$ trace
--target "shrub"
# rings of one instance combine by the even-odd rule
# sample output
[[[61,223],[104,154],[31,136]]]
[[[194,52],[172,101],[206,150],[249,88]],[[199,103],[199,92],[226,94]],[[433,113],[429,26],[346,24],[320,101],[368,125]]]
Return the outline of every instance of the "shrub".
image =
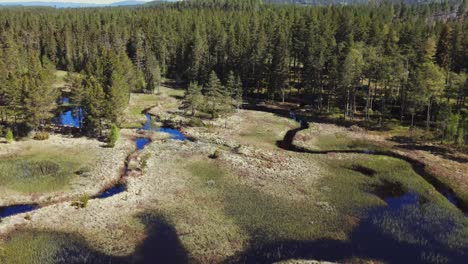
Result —
[[[12,131],[9,127],[6,131],[5,140],[6,138],[7,143],[10,143],[14,141],[14,136]]]
[[[117,141],[118,141],[119,135],[119,130],[117,126],[116,125],[112,125],[109,136],[109,142],[108,142],[110,147],[114,147]]]
[[[88,204],[89,199],[89,195],[86,193],[85,193],[79,197],[78,201],[73,201],[71,205],[75,207],[77,209],[82,208],[86,208]]]
[[[89,199],[89,195],[86,193],[84,193],[79,199],[81,203],[82,207],[82,208],[86,208],[88,204]]]
[[[220,157],[221,153],[219,150],[215,150],[209,157],[212,159],[218,159]]]
[[[49,139],[49,133],[47,132],[36,132],[34,136],[34,139],[37,140],[45,140]]]
[[[31,219],[31,218],[30,214],[26,214],[24,218],[26,220],[30,221]]]
[[[148,161],[151,157],[151,153],[147,153],[147,154],[143,156],[140,162],[140,166],[143,171],[148,165]]]
[[[187,124],[190,127],[203,127],[206,125],[203,122],[200,118],[191,118]]]

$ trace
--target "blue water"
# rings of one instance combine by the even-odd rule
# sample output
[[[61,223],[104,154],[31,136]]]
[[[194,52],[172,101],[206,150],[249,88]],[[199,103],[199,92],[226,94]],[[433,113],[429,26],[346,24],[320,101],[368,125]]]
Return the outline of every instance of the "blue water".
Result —
[[[84,117],[83,109],[80,107],[73,107],[61,113],[55,118],[55,123],[61,126],[80,128]],[[70,104],[70,99],[67,97],[64,97],[60,98],[59,103],[63,105],[66,105]]]
[[[160,132],[169,134],[170,135],[170,139],[175,140],[183,141],[187,139],[186,138],[179,130],[172,128],[166,127],[162,127],[154,126],[153,124],[151,115],[145,112],[145,116],[147,120],[145,124],[142,126],[141,130],[152,131]]]
[[[148,138],[138,138],[134,140],[136,141],[135,142],[137,150],[143,150],[145,146],[151,143],[151,140]]]
[[[172,140],[177,140],[182,141],[186,140],[186,139],[185,135],[180,132],[179,130],[170,128],[163,128],[165,127],[161,128],[157,131],[165,133],[170,134]]]
[[[402,195],[403,196],[397,197],[385,197],[384,200],[387,204],[388,209],[392,210],[396,210],[401,208],[402,206],[407,205],[415,205],[419,203],[420,198],[418,194],[416,193],[411,192],[407,192]]]
[[[82,109],[78,107],[73,107],[75,108],[66,111],[60,114],[56,119],[56,124],[63,126],[73,127],[78,128],[80,128],[83,120],[84,118]]]
[[[0,208],[0,218],[2,218],[12,216],[18,214],[29,212],[34,210],[38,207],[35,205],[13,205],[15,206],[1,207]]]
[[[122,184],[119,184],[112,187],[113,188],[108,189],[99,195],[94,198],[101,199],[102,199],[110,197],[123,192],[126,191],[126,185]]]
[[[59,99],[59,103],[62,104],[70,104],[70,99],[67,97],[63,97]]]

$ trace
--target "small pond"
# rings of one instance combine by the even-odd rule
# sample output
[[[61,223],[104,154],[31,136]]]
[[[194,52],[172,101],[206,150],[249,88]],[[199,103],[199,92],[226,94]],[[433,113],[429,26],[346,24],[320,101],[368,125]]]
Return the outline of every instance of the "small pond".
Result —
[[[55,118],[54,122],[58,125],[68,127],[80,128],[84,119],[84,115],[83,110],[81,107],[73,106],[70,105],[70,99],[67,97],[63,97],[59,99],[60,109],[59,107],[60,111],[58,114]]]
[[[181,133],[178,129],[167,127],[161,127],[154,125],[154,123],[150,114],[146,113],[145,112],[145,116],[147,120],[145,124],[140,128],[141,130],[152,131],[160,132],[169,134],[171,139],[176,140],[182,141],[186,140],[186,138],[183,133]]]

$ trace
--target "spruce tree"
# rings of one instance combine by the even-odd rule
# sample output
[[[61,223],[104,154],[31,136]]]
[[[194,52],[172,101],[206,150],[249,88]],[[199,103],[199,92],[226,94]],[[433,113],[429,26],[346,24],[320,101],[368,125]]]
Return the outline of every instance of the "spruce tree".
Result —
[[[194,82],[191,82],[186,92],[184,100],[185,108],[190,109],[191,111],[192,116],[195,116],[196,112],[200,109],[203,103],[203,99],[202,90],[201,86]]]

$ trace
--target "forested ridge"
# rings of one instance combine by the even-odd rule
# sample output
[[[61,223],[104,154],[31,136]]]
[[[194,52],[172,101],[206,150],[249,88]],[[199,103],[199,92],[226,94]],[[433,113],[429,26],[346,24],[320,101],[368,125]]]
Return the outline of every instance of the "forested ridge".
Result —
[[[190,108],[201,108],[200,104],[191,105],[190,95],[196,90],[205,95],[211,91],[217,91],[212,106],[220,103],[215,101],[222,97],[254,97],[278,101],[298,99],[312,111],[320,113],[340,113],[346,120],[361,117],[377,127],[394,120],[440,132],[442,138],[450,142],[466,143],[468,139],[467,97],[468,41],[467,0],[453,5],[447,4],[417,5],[395,4],[332,6],[322,7],[318,6],[270,5],[254,0],[240,1],[194,1],[135,8],[54,9],[48,8],[10,8],[0,10],[0,117],[2,127],[11,129],[18,134],[24,134],[28,131],[46,129],[53,117],[59,93],[52,83],[54,69],[78,73],[69,76],[71,103],[82,106],[85,113],[84,127],[86,132],[96,135],[113,124],[119,124],[119,119],[128,102],[130,92],[155,92],[162,77],[174,79],[183,87],[191,83],[187,101]]]

